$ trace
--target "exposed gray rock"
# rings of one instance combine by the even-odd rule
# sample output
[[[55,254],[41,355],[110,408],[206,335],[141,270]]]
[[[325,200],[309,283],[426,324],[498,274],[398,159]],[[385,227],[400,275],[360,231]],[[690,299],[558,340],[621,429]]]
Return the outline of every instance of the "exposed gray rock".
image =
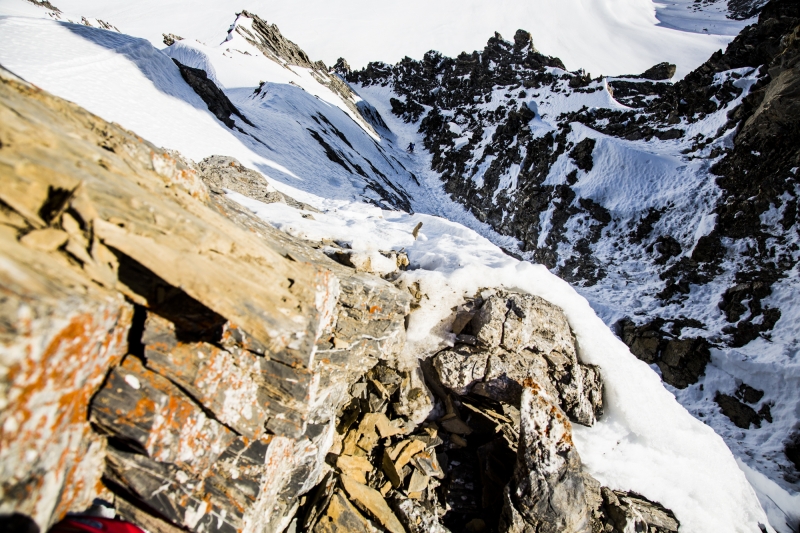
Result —
[[[648,69],[637,77],[653,80],[669,80],[674,76],[677,69],[676,65],[666,62],[662,62]]]
[[[649,533],[675,533],[679,531],[679,523],[671,511],[634,493],[615,491],[602,487],[601,492],[606,514],[610,518],[615,527],[614,532],[625,533],[632,531],[645,531]]]
[[[234,157],[215,155],[206,158],[197,164],[198,173],[202,180],[211,188],[230,190],[265,203],[283,203],[297,209],[316,213],[320,211],[307,204],[298,201],[274,189],[260,172],[244,167]]]
[[[557,406],[554,399],[549,397],[531,379],[523,392],[520,414],[521,428],[517,462],[513,478],[506,491],[500,530],[504,532],[577,533],[589,533],[591,529],[590,511],[586,498],[580,458],[573,444],[571,425],[566,416]]]
[[[629,319],[623,319],[617,325],[618,334],[636,357],[649,364],[657,364],[662,373],[662,379],[667,383],[678,388],[684,388],[697,382],[705,372],[706,365],[710,362],[710,342],[700,337],[678,338],[673,334],[663,332],[667,325],[663,320],[657,319],[639,326]],[[679,322],[672,323],[672,330],[682,327]]]
[[[664,381],[679,388],[685,388],[689,385],[697,382],[700,376],[704,375],[706,366],[710,361],[709,342],[701,338],[691,338],[689,339],[674,339],[667,342],[660,359],[657,363],[662,372],[662,376]]]
[[[473,348],[463,345],[441,352],[432,360],[442,384],[462,396],[471,391],[501,401],[518,404],[524,380],[533,376],[551,394],[557,393],[562,408],[576,421],[590,426],[602,412],[602,378],[597,368],[579,363],[572,333],[565,316],[559,308],[536,296],[507,292],[501,292],[486,296],[485,301],[475,314],[469,326],[480,346]]]
[[[733,396],[716,392],[714,399],[715,403],[720,407],[721,412],[733,422],[738,427],[744,429],[749,429],[752,425],[756,427],[761,427],[762,418],[756,410],[740,401],[740,400]]]
[[[487,356],[485,351],[462,346],[440,352],[433,360],[434,367],[442,384],[457,394],[466,395],[475,383],[483,380],[486,374]]]
[[[163,41],[166,46],[171,46],[176,42],[184,39],[181,37],[175,34],[171,33],[163,33]]]
[[[313,62],[303,50],[293,42],[285,38],[275,24],[269,24],[258,16],[243,10],[239,16],[251,19],[253,32],[238,24],[234,30],[262,52],[266,57],[274,59],[280,64],[295,65],[310,69],[313,76],[321,83],[340,96],[347,107],[353,111],[354,115],[362,120],[362,126],[374,133],[373,122],[379,122],[387,130],[385,124],[377,111],[369,105],[371,118],[364,117],[356,103],[359,99],[348,84],[336,74],[331,74],[326,66],[321,61]]]
[[[434,509],[427,508],[424,503],[415,500],[404,498],[395,498],[390,503],[394,511],[409,533],[449,533],[448,529],[441,525]]]

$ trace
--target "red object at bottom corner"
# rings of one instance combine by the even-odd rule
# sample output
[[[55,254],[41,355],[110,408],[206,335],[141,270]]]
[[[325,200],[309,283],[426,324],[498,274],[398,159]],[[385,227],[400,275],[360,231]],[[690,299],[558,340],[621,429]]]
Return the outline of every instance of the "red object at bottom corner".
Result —
[[[63,520],[50,529],[49,533],[146,533],[142,529],[135,525],[121,520],[89,516],[72,516]]]

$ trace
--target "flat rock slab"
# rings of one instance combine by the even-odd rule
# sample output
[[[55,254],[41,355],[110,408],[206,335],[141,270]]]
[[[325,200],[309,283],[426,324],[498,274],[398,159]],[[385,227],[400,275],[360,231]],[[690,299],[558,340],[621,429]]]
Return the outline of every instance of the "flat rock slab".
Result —
[[[343,474],[340,479],[345,491],[353,502],[391,533],[405,533],[405,530],[381,494],[377,491],[369,487],[358,482],[351,477]]]
[[[363,516],[344,495],[341,490],[337,490],[334,494],[323,517],[314,525],[313,533],[367,533],[372,530],[368,522]]]
[[[124,441],[154,460],[163,463],[175,463],[193,472],[199,473],[205,471],[236,438],[236,434],[212,418],[208,417],[202,409],[169,380],[145,368],[139,359],[128,355],[121,366],[111,372],[104,386],[95,397],[92,403],[92,420],[106,433]]]

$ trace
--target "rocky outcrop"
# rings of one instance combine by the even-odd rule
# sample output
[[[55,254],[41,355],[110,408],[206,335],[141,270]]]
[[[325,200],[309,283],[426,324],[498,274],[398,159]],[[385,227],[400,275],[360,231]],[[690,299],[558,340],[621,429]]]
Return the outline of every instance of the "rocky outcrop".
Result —
[[[171,33],[167,34],[168,33],[164,33],[162,34],[163,38],[163,43],[167,46],[171,46],[176,42],[184,39],[181,37],[175,34]]]
[[[2,71],[0,75],[0,164],[4,186],[0,192],[2,385],[0,453],[3,525],[26,523],[44,530],[71,511],[83,511],[96,496],[110,501],[122,517],[158,532],[409,531],[586,531],[600,524],[608,531],[672,526],[669,512],[640,496],[603,489],[583,470],[572,440],[570,419],[591,426],[603,412],[601,369],[582,363],[568,322],[561,309],[538,297],[515,292],[483,291],[453,313],[454,346],[421,363],[403,352],[406,319],[420,286],[400,288],[337,255],[330,243],[304,243],[266,224],[228,196],[226,189],[263,201],[280,201],[310,214],[312,207],[275,194],[261,176],[232,159],[216,155],[196,165]],[[528,34],[517,33],[513,52],[537,59]],[[399,268],[409,263],[400,252],[386,251]],[[592,159],[588,142],[575,157]]]
[[[186,82],[202,99],[206,104],[210,112],[232,130],[235,126],[235,122],[231,116],[232,115],[239,117],[242,121],[251,126],[253,125],[235,106],[218,86],[210,79],[205,71],[184,65],[177,60],[173,58],[173,62],[177,65],[183,78]],[[168,46],[174,45],[175,40],[171,38],[172,42]],[[168,41],[165,35],[165,43]]]
[[[348,84],[338,75],[336,70],[330,71],[322,61],[312,62],[306,53],[297,45],[283,36],[276,24],[269,24],[257,15],[242,10],[231,31],[235,31],[264,54],[268,58],[275,60],[279,65],[293,65],[309,69],[317,81],[341,97],[344,104],[352,111],[354,119],[358,118],[362,127],[378,138],[372,123],[376,120],[363,116],[358,104],[365,105]],[[379,113],[372,106],[368,106],[371,115],[380,117]],[[336,65],[342,68],[346,65],[346,61],[340,60]],[[239,20],[245,20],[250,24],[241,24]]]
[[[290,197],[281,193],[273,188],[261,173],[245,167],[234,158],[226,156],[211,156],[197,163],[197,168],[203,181],[208,185],[210,189],[218,194],[223,194],[224,190],[230,190],[265,203],[283,203],[300,210],[312,212],[319,212],[313,206],[297,201]]]
[[[659,504],[648,500],[640,495],[630,492],[615,491],[603,486],[599,491],[603,501],[598,500],[596,493],[592,499],[597,503],[593,514],[593,531],[598,530],[597,525],[603,525],[601,531],[625,533],[631,531],[646,531],[650,533],[671,533],[679,531],[680,524],[673,513]]]
[[[759,14],[759,13],[768,2],[769,0],[727,0],[728,18],[739,20],[744,20],[749,19]]]
[[[572,440],[570,423],[554,402],[534,381],[530,380],[521,400],[520,419],[520,441],[517,462],[512,480],[506,492],[500,529],[510,533],[534,531],[545,533],[587,533],[591,531],[590,515],[585,494],[584,481],[581,471],[580,458]]]
[[[656,81],[661,80],[669,80],[675,75],[677,66],[666,62],[662,62],[648,69],[643,73],[638,76],[638,77]]]
[[[535,296],[501,292],[493,294],[487,292],[486,296],[472,302],[476,309],[463,309],[458,316],[472,319],[464,326],[456,322],[459,344],[452,349],[440,352],[432,361],[442,384],[462,397],[471,393],[518,406],[525,380],[533,376],[561,406],[572,419],[590,427],[602,413],[602,380],[598,368],[579,362],[570,328],[562,311],[548,302]]]
[[[0,421],[3,425],[0,514],[27,517],[44,530],[69,511],[82,511],[98,495],[117,500],[120,513],[141,523],[174,525],[200,531],[281,531],[296,510],[300,499],[325,475],[325,456],[332,442],[337,409],[348,400],[348,387],[380,360],[394,361],[403,344],[410,297],[379,278],[347,269],[318,251],[277,232],[202,183],[194,165],[84,111],[31,86],[3,70],[0,81],[2,176],[0,235],[2,239],[2,399]]]
[[[742,347],[758,353],[757,343],[790,342],[785,311],[779,308],[775,286],[794,291],[797,260],[797,177],[800,166],[797,99],[799,3],[786,0],[731,2],[727,7],[734,18],[760,17],[702,65],[673,85],[674,66],[661,63],[637,76],[595,78],[582,71],[568,72],[558,60],[538,54],[523,30],[508,41],[495,34],[482,50],[449,58],[432,51],[418,61],[406,59],[394,65],[374,63],[346,75],[356,87],[387,86],[394,92],[387,103],[398,119],[415,124],[446,191],[481,221],[519,243],[511,253],[543,264],[599,302],[613,302],[609,316],[628,316],[629,325],[618,331],[635,355],[658,367],[665,382],[678,388],[692,387],[704,378],[713,347],[728,352]],[[654,201],[648,185],[636,181],[652,167],[630,174],[642,191],[626,193],[629,184],[604,185],[606,178],[623,173],[632,153],[642,160],[668,153],[672,162],[660,171],[658,181],[674,179],[673,192],[694,180],[687,194]],[[787,458],[743,444],[743,456],[764,455],[776,476],[793,469]],[[735,423],[716,427],[734,448],[742,443]],[[781,422],[787,443],[792,419]],[[706,391],[704,401],[713,402],[717,391]],[[746,369],[740,369],[734,378],[747,381]],[[547,116],[554,108],[570,111]],[[704,310],[710,297],[712,310]]]
[[[624,319],[616,325],[618,335],[629,347],[633,355],[649,364],[656,364],[660,369],[663,381],[681,390],[697,382],[704,373],[707,365],[711,360],[709,342],[703,338],[680,338],[680,335],[665,333],[666,325],[663,320],[657,320],[637,327],[634,322],[628,319]],[[677,326],[679,332],[681,325],[673,323],[672,330]]]

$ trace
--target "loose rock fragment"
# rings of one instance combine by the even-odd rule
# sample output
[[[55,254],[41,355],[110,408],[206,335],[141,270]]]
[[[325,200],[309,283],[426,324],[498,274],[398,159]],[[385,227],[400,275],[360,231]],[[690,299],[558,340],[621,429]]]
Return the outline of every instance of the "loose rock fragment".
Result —
[[[20,243],[29,248],[46,252],[50,252],[56,250],[66,243],[69,238],[69,234],[60,230],[49,228],[39,230],[35,230],[25,235],[20,239]]]
[[[343,486],[348,495],[355,504],[379,523],[391,533],[405,533],[404,528],[392,511],[383,497],[379,492],[363,484],[359,483],[351,477],[343,474],[340,479]]]
[[[350,502],[344,495],[341,490],[337,490],[331,499],[327,509],[324,514],[314,527],[313,533],[369,533],[371,529],[367,521]]]

